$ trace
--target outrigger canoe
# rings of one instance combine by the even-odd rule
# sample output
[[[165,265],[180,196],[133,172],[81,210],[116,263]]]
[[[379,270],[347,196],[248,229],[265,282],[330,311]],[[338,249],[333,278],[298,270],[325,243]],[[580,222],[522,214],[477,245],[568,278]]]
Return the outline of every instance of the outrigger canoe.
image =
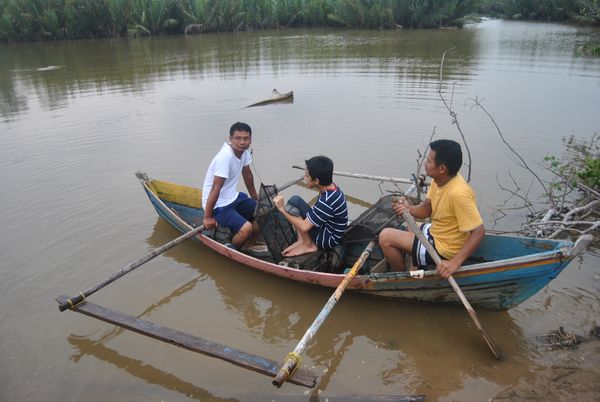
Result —
[[[592,235],[582,235],[576,242],[512,236],[487,235],[470,260],[453,275],[466,297],[473,307],[495,310],[507,310],[527,300],[560,274],[575,256],[583,252],[592,240]],[[248,268],[285,278],[298,282],[332,288],[337,287],[344,277],[344,271],[351,267],[368,243],[381,228],[382,213],[387,216],[393,215],[388,198],[384,197],[351,224],[341,246],[332,253],[319,253],[302,257],[286,258],[281,255],[280,250],[271,250],[267,253],[242,252],[229,248],[226,244],[230,239],[230,234],[213,231],[204,231],[193,238],[213,251]],[[447,280],[440,277],[435,269],[421,271],[421,275],[415,275],[408,272],[387,272],[387,265],[380,249],[376,247],[360,271],[349,284],[347,291],[372,296],[414,302],[460,305],[460,300]],[[135,174],[159,216],[181,232],[187,232],[202,225],[204,212],[201,206],[201,189],[150,178],[143,171]],[[282,220],[275,209],[260,211],[260,201],[257,214],[274,215],[273,220],[265,221],[265,227]],[[383,220],[386,227],[403,227],[401,220],[392,218]]]

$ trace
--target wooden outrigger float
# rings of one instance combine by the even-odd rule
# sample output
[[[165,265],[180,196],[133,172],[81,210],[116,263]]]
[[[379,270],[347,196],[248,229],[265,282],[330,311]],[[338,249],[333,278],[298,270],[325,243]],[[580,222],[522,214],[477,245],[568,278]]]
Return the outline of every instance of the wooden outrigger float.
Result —
[[[74,306],[72,310],[141,334],[182,348],[226,361],[233,364],[268,376],[275,377],[279,369],[279,363],[217,343],[205,340],[195,336],[135,317],[124,314],[84,300],[79,304]],[[298,370],[289,381],[298,385],[313,388],[316,384],[316,376],[306,370]],[[67,296],[62,295],[55,299],[60,305],[68,300]]]
[[[58,302],[60,312],[69,309],[164,342],[192,351],[223,360],[233,364],[274,378],[278,372],[278,364],[274,361],[257,356],[217,343],[202,339],[192,335],[135,317],[127,315],[84,300],[89,296],[169,249],[192,237],[197,236],[203,229],[202,225],[187,232],[175,239],[161,246],[154,249],[144,256],[118,270],[107,279],[71,298],[61,295],[54,299]],[[298,385],[313,388],[316,384],[317,376],[307,370],[301,369],[294,374],[294,378],[289,381]],[[186,197],[194,197],[194,192],[187,192]],[[291,182],[283,187],[290,186],[300,179]]]

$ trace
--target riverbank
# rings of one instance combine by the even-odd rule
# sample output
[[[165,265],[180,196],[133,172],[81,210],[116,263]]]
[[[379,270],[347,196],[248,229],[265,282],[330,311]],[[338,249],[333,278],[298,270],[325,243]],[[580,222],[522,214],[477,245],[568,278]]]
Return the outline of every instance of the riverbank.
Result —
[[[550,365],[533,372],[533,379],[522,379],[515,385],[507,388],[500,392],[491,400],[495,402],[516,401],[520,400],[553,402],[558,401],[588,401],[597,400],[600,394],[600,340],[596,338],[581,344],[575,349],[562,349],[543,352],[544,359],[550,361]]]

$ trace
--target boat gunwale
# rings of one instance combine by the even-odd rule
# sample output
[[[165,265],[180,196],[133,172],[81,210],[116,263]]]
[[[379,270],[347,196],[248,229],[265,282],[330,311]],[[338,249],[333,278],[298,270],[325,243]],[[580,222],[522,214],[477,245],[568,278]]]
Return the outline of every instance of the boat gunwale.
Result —
[[[342,274],[338,274],[310,271],[272,263],[241,252],[230,248],[219,242],[200,233],[193,237],[211,249],[242,264],[247,264],[260,271],[273,274],[285,278],[289,278],[301,281],[307,283],[318,284],[323,286],[336,287],[345,276]],[[186,232],[194,228],[171,210],[163,201],[148,185],[145,180],[139,179],[146,192],[161,206],[163,213],[168,213],[170,217],[180,224],[177,230],[181,227],[187,229]],[[349,286],[350,289],[364,289],[365,275],[356,276]],[[149,179],[150,182],[154,179]]]
[[[555,262],[562,263],[557,269],[564,267],[572,258],[573,243],[565,240],[551,240],[558,244],[554,249],[529,255],[462,266],[454,275],[457,279],[492,274],[497,272],[514,271],[528,268]],[[213,250],[242,264],[248,264],[261,271],[274,274],[282,277],[294,279],[309,283],[316,283],[326,286],[335,287],[344,276],[340,274],[310,271],[277,264],[257,258],[253,256],[229,248],[223,244],[200,233],[194,237]],[[367,282],[395,281],[399,280],[408,282],[425,279],[432,280],[442,280],[436,270],[424,271],[423,278],[416,279],[411,277],[408,272],[395,272],[373,273],[357,275],[350,285],[350,289],[361,290],[367,290]],[[155,193],[144,179],[139,179],[147,193],[152,195],[153,199],[160,205],[163,212],[167,211],[170,217],[179,223],[179,228],[184,228],[191,231],[193,227],[174,212],[166,205],[159,195]],[[328,282],[334,279],[335,283],[323,283],[323,278]],[[150,183],[156,179],[148,178]],[[298,273],[302,277],[295,277]]]

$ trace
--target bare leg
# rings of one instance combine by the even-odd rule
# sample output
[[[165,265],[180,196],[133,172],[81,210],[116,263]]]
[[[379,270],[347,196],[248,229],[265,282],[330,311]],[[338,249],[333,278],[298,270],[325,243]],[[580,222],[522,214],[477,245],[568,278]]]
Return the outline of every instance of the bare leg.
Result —
[[[231,242],[238,250],[251,238],[253,231],[253,227],[250,222],[246,222],[242,227],[233,237]]]
[[[413,233],[390,228],[386,228],[379,234],[379,244],[388,263],[392,271],[403,271],[405,268],[403,252],[411,252],[412,246],[414,239],[414,235]]]
[[[250,222],[252,226],[252,229],[251,234],[247,240],[241,245],[242,249],[246,249],[258,243],[258,239],[260,238],[260,228],[257,221],[255,220],[254,220]]]

